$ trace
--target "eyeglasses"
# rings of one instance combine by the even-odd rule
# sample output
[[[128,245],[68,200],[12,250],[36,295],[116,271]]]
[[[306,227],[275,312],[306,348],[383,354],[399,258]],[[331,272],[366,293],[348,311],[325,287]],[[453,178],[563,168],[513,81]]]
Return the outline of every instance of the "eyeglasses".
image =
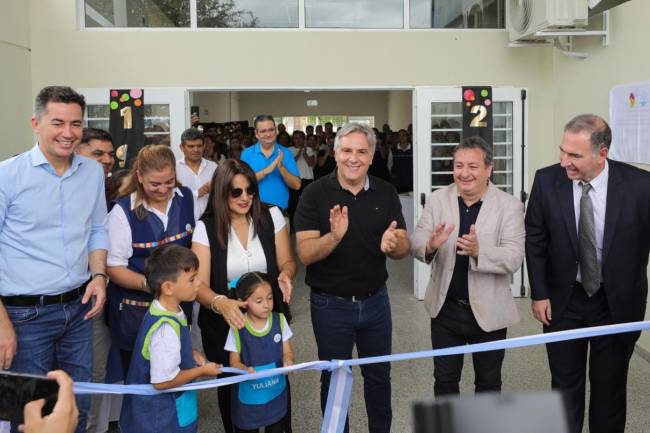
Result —
[[[230,196],[233,198],[238,198],[243,194],[244,190],[245,189],[239,188],[232,188],[230,191]],[[254,196],[256,193],[256,189],[253,187],[246,187],[245,190],[248,196]]]
[[[261,135],[269,133],[274,133],[276,132],[276,128],[274,127],[272,128],[257,130],[257,133]]]

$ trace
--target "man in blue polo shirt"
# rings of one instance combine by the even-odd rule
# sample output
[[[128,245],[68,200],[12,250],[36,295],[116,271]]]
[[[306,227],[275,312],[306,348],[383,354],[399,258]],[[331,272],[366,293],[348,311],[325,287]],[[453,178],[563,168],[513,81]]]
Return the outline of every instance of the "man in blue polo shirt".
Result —
[[[241,160],[249,164],[255,173],[259,184],[260,198],[263,203],[280,207],[283,211],[287,209],[289,200],[289,188],[299,191],[301,184],[298,169],[293,156],[290,150],[276,142],[277,134],[275,121],[271,115],[258,115],[254,123],[256,137],[259,141],[254,145],[244,150],[241,155]]]

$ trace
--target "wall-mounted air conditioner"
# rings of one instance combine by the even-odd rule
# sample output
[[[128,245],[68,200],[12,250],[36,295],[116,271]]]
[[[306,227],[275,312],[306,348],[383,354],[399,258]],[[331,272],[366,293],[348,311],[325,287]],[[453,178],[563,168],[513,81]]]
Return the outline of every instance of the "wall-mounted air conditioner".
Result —
[[[510,41],[520,41],[546,39],[535,35],[538,32],[547,32],[555,30],[560,30],[582,28],[588,24],[588,0],[507,0],[507,21],[510,34]]]

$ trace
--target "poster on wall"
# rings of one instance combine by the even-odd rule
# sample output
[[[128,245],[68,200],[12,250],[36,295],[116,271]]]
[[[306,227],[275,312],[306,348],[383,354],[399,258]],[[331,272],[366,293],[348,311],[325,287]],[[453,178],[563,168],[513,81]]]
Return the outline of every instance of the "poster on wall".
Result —
[[[493,143],[493,123],[492,90],[491,86],[462,86],[463,123],[463,138],[474,136],[478,136],[482,138],[491,146]]]
[[[615,160],[633,163],[650,164],[650,82],[621,85],[611,88],[610,95],[609,108],[610,126],[612,130],[612,143],[610,148],[609,157]]]
[[[109,128],[116,150],[116,157],[117,161],[116,168],[131,168],[134,159],[137,155],[139,150],[143,147],[145,139],[144,132],[144,97],[143,90],[139,88],[131,89],[110,89],[110,109]]]

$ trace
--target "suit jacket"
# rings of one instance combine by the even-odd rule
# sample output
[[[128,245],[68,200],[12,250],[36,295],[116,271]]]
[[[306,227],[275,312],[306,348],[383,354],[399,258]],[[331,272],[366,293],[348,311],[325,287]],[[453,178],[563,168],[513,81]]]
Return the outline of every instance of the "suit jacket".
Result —
[[[648,284],[647,279],[648,256],[650,251],[650,173],[624,163],[608,160],[609,167],[602,254],[602,281],[613,323],[644,320]],[[568,303],[575,283],[578,267],[578,246],[572,182],[567,176],[564,168],[557,164],[537,171],[533,185],[525,221],[526,225],[526,253],[532,300],[550,299],[553,320],[561,318]]]
[[[512,196],[500,190],[490,183],[486,192],[475,224],[479,245],[479,254],[478,258],[470,257],[468,277],[469,301],[474,315],[480,327],[486,332],[504,328],[518,322],[519,316],[510,289],[511,274],[517,271],[522,263],[524,255],[524,217],[523,204]],[[450,284],[456,260],[456,241],[458,237],[460,220],[457,187],[453,184],[434,192],[429,196],[421,217],[411,238],[412,253],[418,260],[428,263],[425,253],[426,245],[436,225],[444,222],[455,225],[455,229],[444,244],[435,252],[431,261],[431,277],[426,291],[424,303],[425,307],[432,318],[437,317],[445,301]]]

